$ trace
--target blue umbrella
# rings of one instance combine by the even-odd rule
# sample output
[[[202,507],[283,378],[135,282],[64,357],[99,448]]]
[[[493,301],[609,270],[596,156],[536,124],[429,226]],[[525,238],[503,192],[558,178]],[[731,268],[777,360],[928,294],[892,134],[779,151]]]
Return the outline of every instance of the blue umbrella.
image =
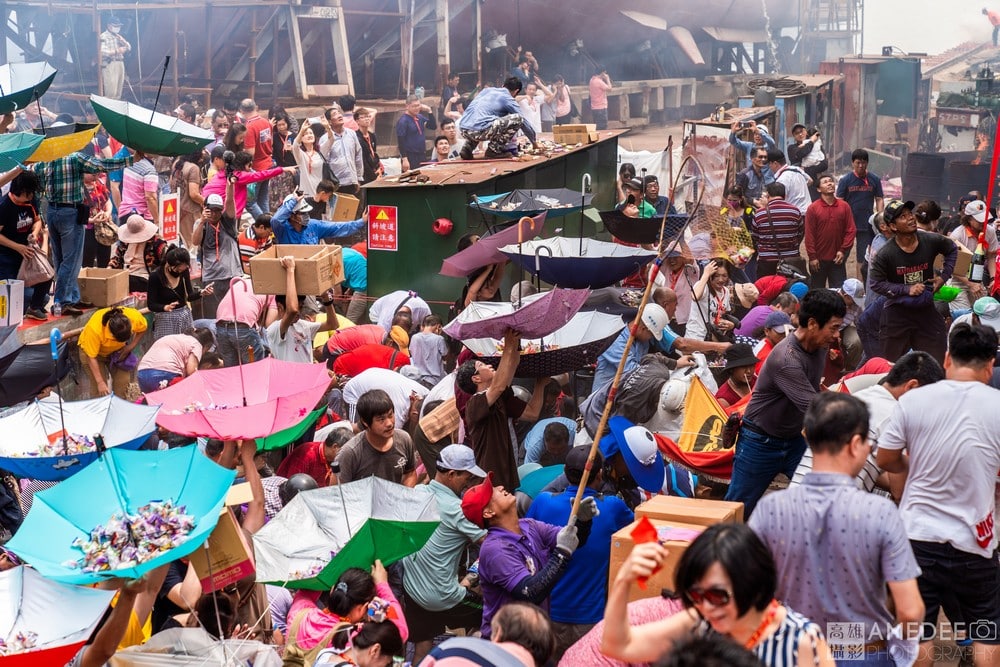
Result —
[[[54,446],[51,455],[39,456],[40,449],[59,440],[64,432],[71,437],[102,435],[108,448],[138,449],[157,428],[155,421],[159,406],[138,405],[109,394],[104,397],[61,404],[57,396],[35,401],[25,409],[0,419],[0,430],[5,436],[0,443],[0,467],[8,470],[21,477],[51,481],[64,480],[77,473],[98,458],[97,450],[79,453],[64,453],[62,447]]]
[[[8,171],[24,164],[37,150],[45,138],[44,136],[26,132],[19,132],[0,135],[0,171]]]
[[[0,327],[0,376],[11,365],[23,346],[17,334],[17,325]]]
[[[202,545],[216,525],[227,492],[235,476],[235,472],[218,466],[193,446],[159,452],[131,451],[114,448],[104,451],[97,461],[69,479],[34,496],[32,507],[20,528],[6,546],[46,577],[59,582],[78,584],[95,583],[110,577],[137,578],[159,566],[189,554]],[[73,565],[81,559],[83,553],[72,544],[77,538],[87,540],[91,530],[108,522],[115,513],[137,514],[137,509],[151,501],[169,501],[186,508],[185,512],[194,516],[194,528],[178,545],[142,563],[101,572],[85,572]]]
[[[524,216],[532,217],[542,213],[547,213],[549,218],[561,217],[573,212],[577,212],[591,203],[594,194],[578,192],[564,187],[557,189],[520,189],[509,192],[493,195],[474,196],[469,207],[481,212],[505,218],[518,219]]]
[[[500,251],[521,267],[544,282],[561,287],[574,289],[607,287],[621,280],[647,264],[658,256],[655,251],[588,239],[571,239],[562,237],[530,241],[521,244],[501,247]]]

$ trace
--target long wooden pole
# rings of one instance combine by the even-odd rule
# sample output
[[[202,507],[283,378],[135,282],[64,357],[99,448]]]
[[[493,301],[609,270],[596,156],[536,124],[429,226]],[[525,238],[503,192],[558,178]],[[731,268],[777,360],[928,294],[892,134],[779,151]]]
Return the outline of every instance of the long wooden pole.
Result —
[[[634,341],[636,331],[641,319],[642,312],[648,301],[655,278],[667,254],[679,244],[687,227],[699,208],[704,188],[699,188],[699,193],[692,210],[688,216],[688,220],[675,239],[666,248],[663,236],[669,211],[665,212],[660,229],[660,251],[648,280],[634,320],[629,328],[629,336],[622,357],[619,361],[603,411],[573,503],[568,525],[575,525],[580,503],[590,476],[600,441],[604,435],[611,415],[611,410],[628,357],[628,353]],[[703,173],[701,166],[694,157],[688,156],[680,164],[676,178],[671,187],[671,201],[676,191],[677,180],[683,173],[685,165],[689,160],[697,166],[699,173]]]

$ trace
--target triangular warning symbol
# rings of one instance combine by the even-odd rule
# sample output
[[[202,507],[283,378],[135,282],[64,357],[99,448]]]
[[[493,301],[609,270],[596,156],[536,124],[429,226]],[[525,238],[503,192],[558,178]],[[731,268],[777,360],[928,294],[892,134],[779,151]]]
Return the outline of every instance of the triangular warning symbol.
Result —
[[[170,214],[174,212],[174,206],[173,202],[166,202],[165,213]]]
[[[376,220],[383,220],[388,221],[389,217],[386,210],[385,209],[381,209],[376,216]]]

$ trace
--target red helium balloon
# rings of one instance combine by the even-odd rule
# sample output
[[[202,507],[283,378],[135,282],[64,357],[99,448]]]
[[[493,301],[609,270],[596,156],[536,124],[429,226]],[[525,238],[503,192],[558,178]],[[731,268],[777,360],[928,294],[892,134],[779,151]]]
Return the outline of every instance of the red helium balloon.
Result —
[[[453,231],[453,223],[450,219],[441,217],[435,220],[432,226],[433,232],[442,236],[447,236]]]

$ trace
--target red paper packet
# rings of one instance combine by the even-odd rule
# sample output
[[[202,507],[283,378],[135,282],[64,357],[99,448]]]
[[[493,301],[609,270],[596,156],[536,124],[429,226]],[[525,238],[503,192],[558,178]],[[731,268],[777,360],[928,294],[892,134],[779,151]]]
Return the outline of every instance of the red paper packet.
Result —
[[[631,531],[630,535],[635,545],[651,542],[655,542],[659,540],[658,532],[655,526],[649,520],[647,516],[642,516],[636,527]],[[648,577],[638,577],[637,582],[640,589],[646,590]],[[658,573],[663,566],[658,566],[652,574]]]

